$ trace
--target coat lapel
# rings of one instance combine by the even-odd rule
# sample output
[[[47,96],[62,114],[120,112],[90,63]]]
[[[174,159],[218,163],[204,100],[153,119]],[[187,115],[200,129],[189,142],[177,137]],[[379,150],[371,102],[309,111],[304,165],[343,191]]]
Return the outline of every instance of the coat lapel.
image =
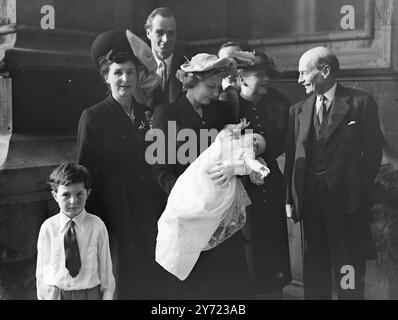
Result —
[[[180,98],[178,105],[178,107],[182,109],[182,116],[184,120],[184,122],[186,126],[191,128],[198,129],[198,130],[203,126],[199,116],[195,111],[188,100],[185,95]]]
[[[134,125],[133,123],[125,112],[116,100],[115,101],[110,93],[106,100],[105,100],[110,119],[113,119],[115,127],[120,128],[124,130],[134,129]]]
[[[176,70],[175,61],[175,57],[174,55],[171,63],[170,72],[168,83],[168,94],[171,99],[175,98],[173,97],[172,97],[174,89],[175,83],[175,74]],[[172,101],[168,101],[171,103],[172,103]]]
[[[313,117],[313,112],[315,105],[315,95],[312,95],[304,102],[302,106],[302,110],[299,116],[300,132],[299,141],[301,141],[305,149],[306,147],[307,149],[307,143],[310,130]]]
[[[176,72],[179,68],[179,66],[177,63],[176,55],[174,53],[171,65],[169,78],[168,83],[168,91],[169,103],[173,103],[179,96],[181,92],[181,88],[182,86],[178,79],[176,77]]]
[[[342,121],[350,108],[350,106],[347,102],[350,96],[345,93],[343,86],[337,85],[335,96],[332,102],[329,120],[326,133],[326,141],[327,141]]]

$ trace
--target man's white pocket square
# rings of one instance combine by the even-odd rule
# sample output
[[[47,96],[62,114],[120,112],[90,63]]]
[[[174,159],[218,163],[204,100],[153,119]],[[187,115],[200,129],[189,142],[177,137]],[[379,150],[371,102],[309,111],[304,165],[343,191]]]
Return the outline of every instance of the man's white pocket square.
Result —
[[[356,121],[352,121],[348,123],[348,126],[355,124],[356,124]]]

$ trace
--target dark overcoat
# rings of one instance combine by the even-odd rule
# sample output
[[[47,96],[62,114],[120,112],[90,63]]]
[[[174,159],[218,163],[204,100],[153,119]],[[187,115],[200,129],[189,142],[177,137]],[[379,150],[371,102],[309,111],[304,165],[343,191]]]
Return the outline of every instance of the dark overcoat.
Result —
[[[163,194],[158,186],[153,182],[151,168],[147,163],[144,156],[147,143],[143,140],[147,129],[147,107],[134,102],[134,122],[110,94],[105,100],[83,111],[79,122],[77,147],[78,155],[78,162],[86,167],[91,173],[93,182],[92,191],[87,204],[87,210],[91,213],[99,215],[104,221],[110,234],[117,238],[120,254],[120,283],[126,287],[127,294],[121,298],[151,298],[152,293],[158,289],[157,279],[152,278],[157,267],[154,261],[154,252],[157,229],[157,220],[161,212],[160,204]]]
[[[271,172],[264,180],[264,184],[258,186],[245,179],[245,187],[253,204],[248,207],[248,220],[246,228],[250,233],[249,260],[252,270],[252,279],[258,294],[281,290],[291,279],[287,225],[285,210],[285,191],[283,177],[276,160],[280,156],[285,152],[285,145],[289,105],[288,99],[281,93],[269,87],[267,94],[263,95],[256,105],[251,102],[240,97],[239,102],[240,118],[246,118],[250,123],[249,128],[263,136],[266,141],[266,150],[261,156],[266,162]]]

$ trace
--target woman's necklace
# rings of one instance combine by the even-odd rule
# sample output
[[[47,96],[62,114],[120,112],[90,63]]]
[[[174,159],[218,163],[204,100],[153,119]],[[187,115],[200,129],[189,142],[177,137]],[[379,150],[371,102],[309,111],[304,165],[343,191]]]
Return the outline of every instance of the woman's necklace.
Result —
[[[114,97],[116,96],[112,95],[113,97],[132,122],[133,124],[135,119],[134,112],[134,108],[133,99],[127,99],[123,98],[123,99],[119,97]]]
[[[127,112],[125,109],[125,111],[127,115],[134,124],[134,122],[135,118],[134,113],[132,108],[131,113]]]
[[[134,109],[133,105],[131,105],[127,107],[125,106],[127,105],[121,105],[122,108],[133,123],[134,123],[135,118],[134,113]],[[130,108],[130,112],[128,111]]]

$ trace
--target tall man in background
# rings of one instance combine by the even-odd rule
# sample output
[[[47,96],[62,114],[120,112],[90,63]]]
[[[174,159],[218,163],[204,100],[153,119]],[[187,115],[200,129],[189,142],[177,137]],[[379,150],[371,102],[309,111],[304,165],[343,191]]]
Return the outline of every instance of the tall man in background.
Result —
[[[173,15],[169,9],[164,7],[154,9],[147,19],[145,26],[147,36],[150,41],[153,54],[158,65],[157,72],[162,79],[162,102],[165,104],[169,104],[175,101],[177,97],[181,94],[182,88],[181,84],[175,76],[176,71],[182,63],[177,55],[175,55],[175,48],[177,35],[176,28],[176,21]]]
[[[331,51],[323,47],[318,47],[309,50],[302,55],[299,62],[299,76],[298,83],[304,86],[309,97],[292,106],[290,110],[287,140],[285,173],[287,182],[286,214],[288,218],[296,222],[303,219],[305,244],[304,263],[304,290],[306,299],[331,299],[331,272],[333,268],[339,299],[364,299],[364,282],[367,259],[375,258],[375,252],[368,222],[368,216],[373,185],[381,163],[383,138],[380,128],[376,102],[370,94],[362,91],[341,86],[335,79],[339,70],[339,61]],[[354,274],[356,279],[350,279]]]

